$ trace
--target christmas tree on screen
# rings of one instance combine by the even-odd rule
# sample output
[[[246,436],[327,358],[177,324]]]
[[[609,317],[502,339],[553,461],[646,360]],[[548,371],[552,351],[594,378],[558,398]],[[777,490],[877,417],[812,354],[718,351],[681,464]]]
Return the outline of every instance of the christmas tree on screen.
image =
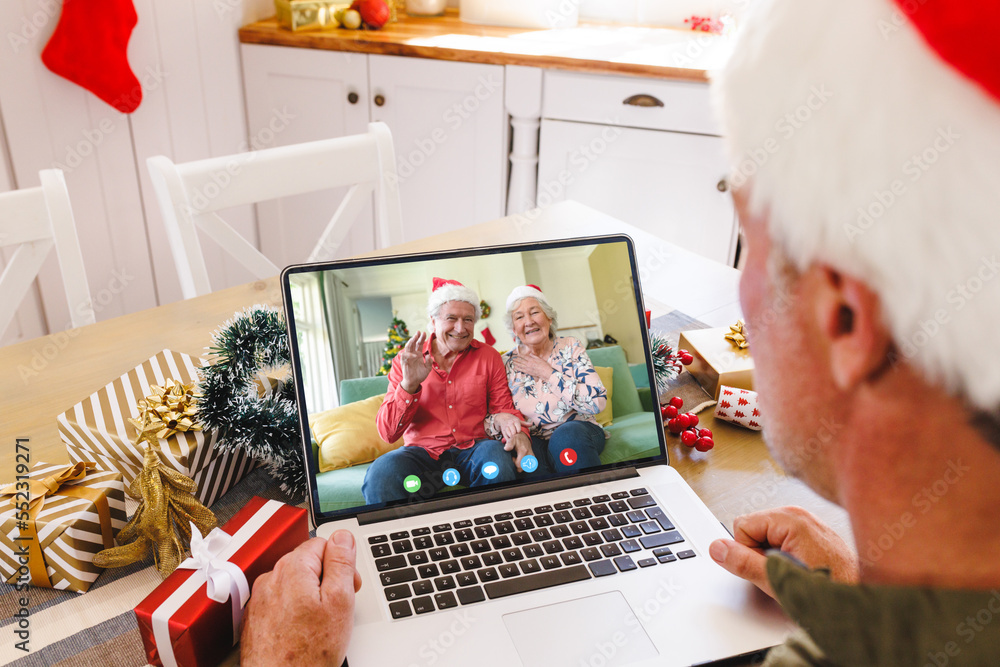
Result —
[[[394,316],[388,330],[388,339],[385,346],[383,354],[382,365],[378,372],[379,375],[387,375],[391,367],[392,360],[399,352],[411,336],[404,321]]]

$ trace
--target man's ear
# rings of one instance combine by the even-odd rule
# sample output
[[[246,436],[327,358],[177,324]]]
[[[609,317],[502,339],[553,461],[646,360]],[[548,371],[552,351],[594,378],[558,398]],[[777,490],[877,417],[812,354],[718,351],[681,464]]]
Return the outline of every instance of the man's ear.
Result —
[[[892,344],[892,338],[882,319],[880,299],[866,284],[857,279],[826,266],[813,267],[818,273],[817,298],[820,333],[826,340],[831,368],[831,374],[838,389],[845,391],[864,383],[878,375],[885,369]]]

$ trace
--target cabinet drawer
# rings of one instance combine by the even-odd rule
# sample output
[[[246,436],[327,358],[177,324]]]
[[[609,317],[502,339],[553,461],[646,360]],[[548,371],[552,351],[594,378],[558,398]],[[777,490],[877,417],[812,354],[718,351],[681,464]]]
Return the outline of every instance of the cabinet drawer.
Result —
[[[545,77],[542,114],[544,118],[713,135],[720,135],[720,129],[711,110],[708,84],[699,82],[668,81],[624,76],[620,77],[553,71],[547,71]],[[663,106],[637,106],[624,103],[628,99],[640,95],[651,96]]]

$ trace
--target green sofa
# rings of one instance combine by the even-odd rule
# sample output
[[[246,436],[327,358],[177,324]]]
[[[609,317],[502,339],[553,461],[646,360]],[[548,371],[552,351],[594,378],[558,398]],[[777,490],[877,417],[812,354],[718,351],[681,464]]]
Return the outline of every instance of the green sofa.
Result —
[[[587,350],[594,365],[613,368],[612,414],[614,422],[605,429],[610,436],[601,457],[602,463],[617,463],[625,460],[654,456],[660,452],[645,364],[630,366],[620,345]],[[317,477],[321,512],[331,512],[360,506],[365,503],[360,489],[370,463],[321,473]],[[341,386],[341,403],[346,404],[385,393],[388,387],[388,378],[383,376],[343,380]],[[318,456],[318,446],[313,442],[313,456]]]

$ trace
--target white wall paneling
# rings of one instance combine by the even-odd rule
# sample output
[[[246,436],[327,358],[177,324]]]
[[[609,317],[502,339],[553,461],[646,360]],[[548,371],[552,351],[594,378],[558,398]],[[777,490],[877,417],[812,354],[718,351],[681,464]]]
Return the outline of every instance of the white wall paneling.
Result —
[[[46,70],[39,57],[58,21],[62,3],[45,0],[9,0],[0,4],[0,22],[8,31],[0,47],[0,118],[7,141],[0,156],[0,188],[36,186],[40,169],[55,167],[64,169],[78,228],[91,292],[99,320],[179,299],[176,273],[146,169],[145,158],[162,152],[178,162],[238,152],[248,147],[238,39],[238,26],[274,14],[271,0],[134,0],[139,21],[129,42],[129,64],[142,85],[143,101],[135,114],[125,116],[80,87]],[[38,279],[39,299],[27,299],[4,342],[68,328],[68,306],[57,296],[60,283],[56,261],[49,260]],[[243,270],[222,254],[213,265],[213,280],[220,286],[237,284],[248,279]],[[247,206],[229,219],[254,239],[256,231],[253,211]]]

